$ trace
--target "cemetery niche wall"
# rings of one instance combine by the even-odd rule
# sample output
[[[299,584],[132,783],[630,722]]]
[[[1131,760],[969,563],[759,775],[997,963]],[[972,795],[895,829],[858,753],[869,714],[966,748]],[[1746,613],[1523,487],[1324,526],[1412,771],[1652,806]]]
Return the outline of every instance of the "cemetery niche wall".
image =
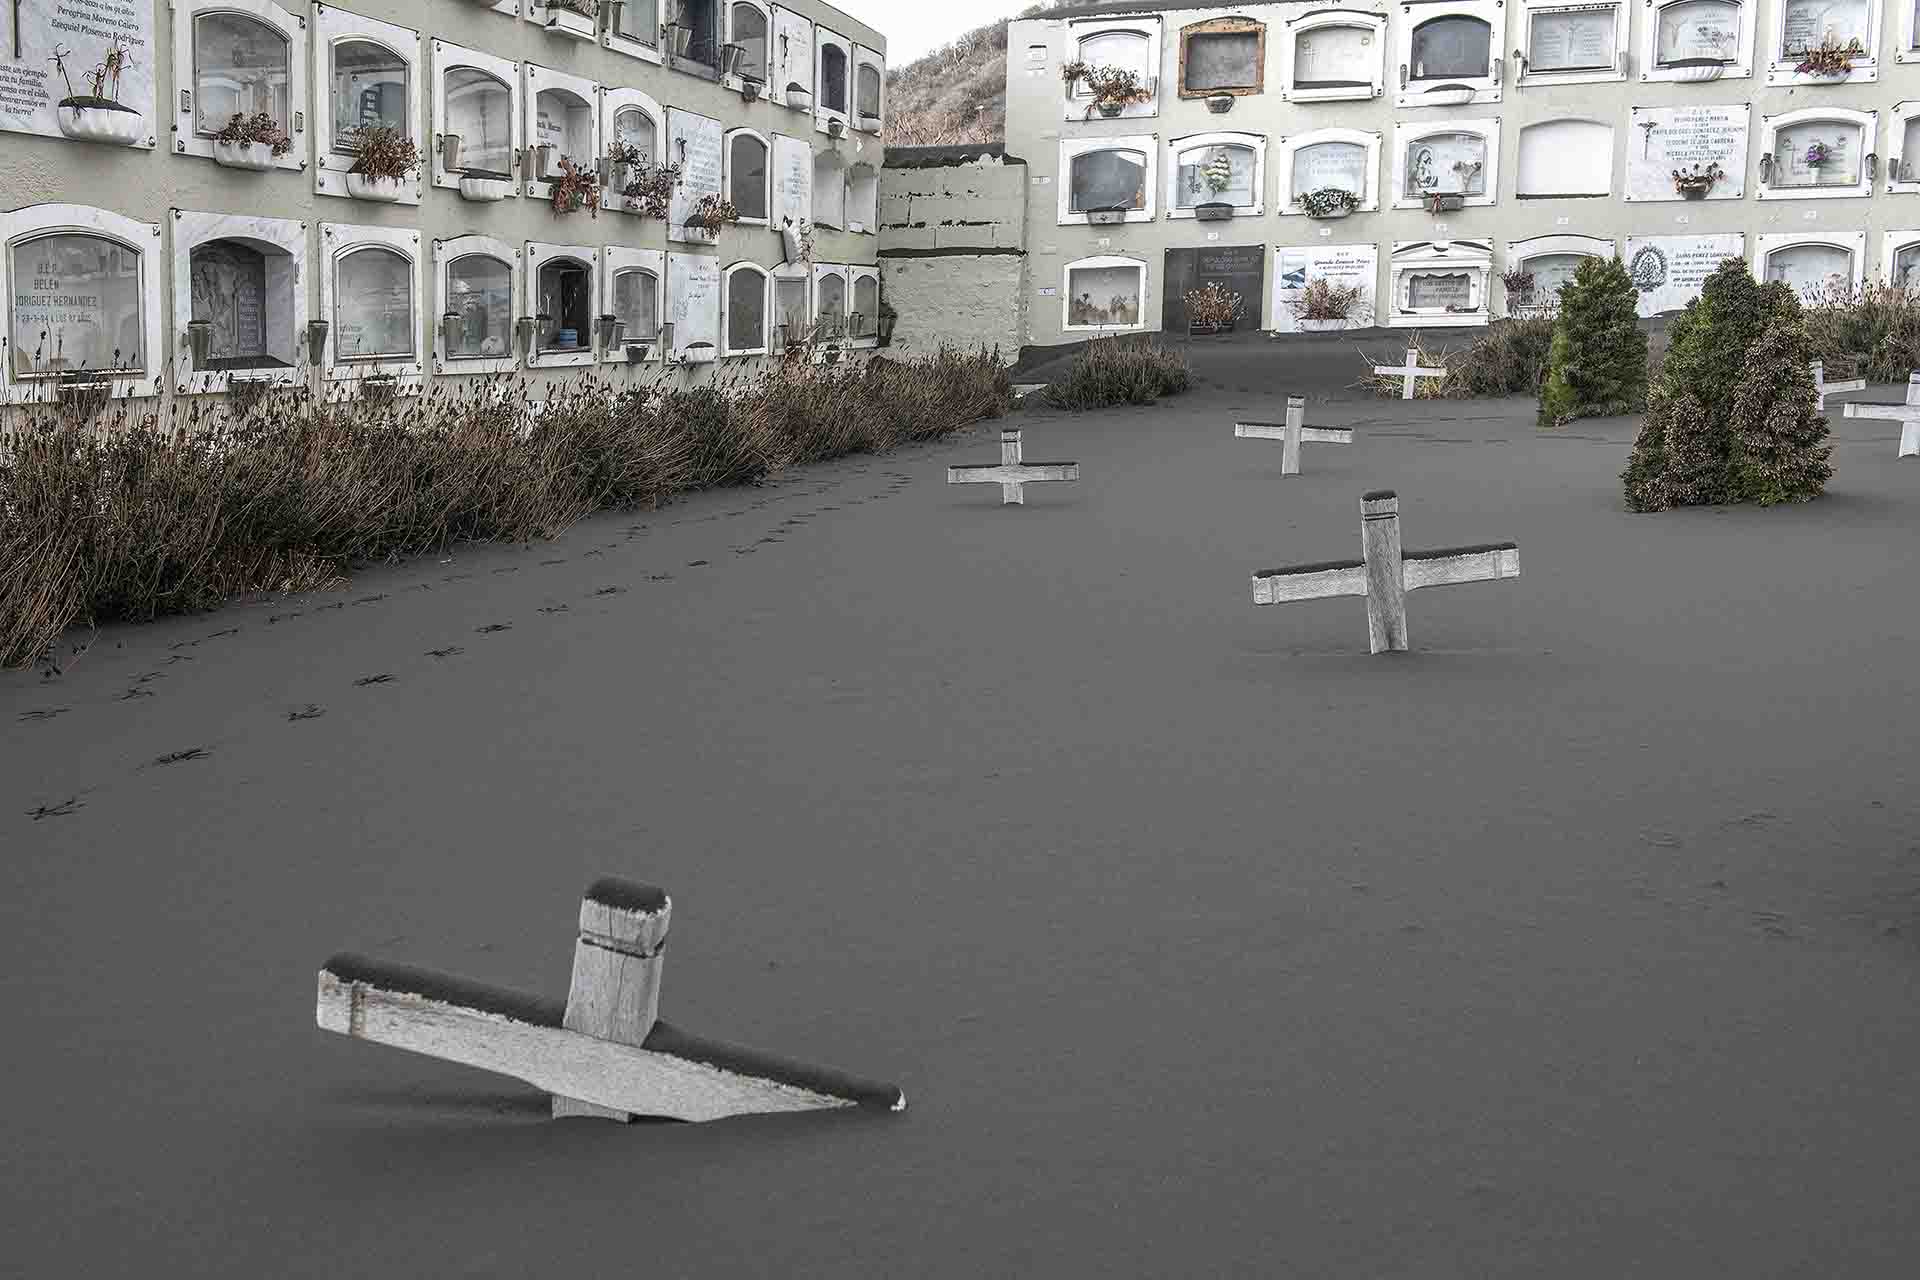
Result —
[[[1266,245],[1253,245],[1167,249],[1163,266],[1162,308],[1161,327],[1170,332],[1185,332],[1189,322],[1185,300],[1188,292],[1216,283],[1240,298],[1242,309],[1237,326],[1242,329],[1261,329],[1265,283]]]

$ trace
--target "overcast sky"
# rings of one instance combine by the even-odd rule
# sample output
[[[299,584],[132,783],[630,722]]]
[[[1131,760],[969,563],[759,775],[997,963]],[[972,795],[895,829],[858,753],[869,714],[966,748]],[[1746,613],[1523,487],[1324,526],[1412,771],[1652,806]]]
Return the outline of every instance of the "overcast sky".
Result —
[[[1030,6],[1035,0],[832,0],[835,6],[884,34],[888,43],[887,63],[891,67],[903,67],[924,54],[947,43],[970,30],[1002,16],[1008,16]]]

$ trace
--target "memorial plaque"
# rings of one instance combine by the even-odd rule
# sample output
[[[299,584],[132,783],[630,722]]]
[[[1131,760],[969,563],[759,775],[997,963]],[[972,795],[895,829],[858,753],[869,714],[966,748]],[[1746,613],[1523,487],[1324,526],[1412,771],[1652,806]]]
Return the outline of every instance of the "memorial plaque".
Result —
[[[16,242],[10,255],[12,364],[16,374],[50,374],[79,369],[143,368],[145,364],[140,255],[117,242],[89,234],[63,233]]]
[[[669,240],[688,241],[684,218],[703,195],[720,195],[721,188],[723,145],[723,129],[719,120],[668,107],[669,163],[681,165],[681,183],[673,190],[669,211]]]
[[[1683,60],[1708,59],[1732,63],[1739,55],[1742,10],[1740,5],[1729,0],[1688,0],[1656,10],[1658,21],[1655,55],[1657,64],[1663,66]]]
[[[814,44],[813,25],[811,21],[787,9],[776,7],[774,11],[773,66],[772,90],[784,95],[788,84],[797,84],[800,88],[811,91],[814,81]]]
[[[1806,302],[1851,288],[1853,277],[1853,255],[1845,247],[1823,244],[1802,244],[1787,246],[1767,254],[1764,266],[1764,280],[1784,282]]]
[[[808,141],[776,134],[773,139],[774,159],[774,204],[772,222],[776,228],[789,218],[797,225],[812,220],[813,154]]]
[[[1485,191],[1484,163],[1486,158],[1486,139],[1480,135],[1467,133],[1436,133],[1413,140],[1407,147],[1405,193],[1411,199],[1429,192],[1476,195]]]
[[[1068,324],[1075,326],[1138,327],[1142,318],[1142,286],[1144,267],[1127,266],[1081,267],[1071,268],[1068,273]],[[1184,312],[1180,324],[1184,328]]]
[[[1380,63],[1380,54],[1374,42],[1374,31],[1369,27],[1327,26],[1300,33],[1295,39],[1294,88],[1321,88],[1371,85]]]
[[[1828,42],[1843,47],[1856,39],[1866,50],[1872,47],[1868,0],[1784,0],[1782,53],[1795,61],[1807,51]]]
[[[1808,122],[1780,129],[1775,133],[1772,172],[1768,185],[1776,188],[1856,185],[1860,180],[1860,126],[1847,121],[1828,120]]]
[[[1296,198],[1323,188],[1339,188],[1365,198],[1369,148],[1360,144],[1344,142],[1326,142],[1300,147],[1294,151],[1291,190]]]
[[[1559,9],[1536,10],[1531,13],[1527,69],[1528,74],[1614,69],[1615,63],[1616,5],[1608,4]]]
[[[1251,88],[1259,84],[1261,75],[1260,58],[1262,41],[1258,31],[1197,33],[1186,38],[1183,86],[1190,93],[1240,88]]]
[[[1364,300],[1348,317],[1348,327],[1363,326],[1372,322],[1377,273],[1377,246],[1369,243],[1304,247],[1281,247],[1277,249],[1271,324],[1270,328],[1278,332],[1295,332],[1300,328],[1292,306],[1314,280],[1324,280],[1331,284],[1360,288],[1364,293]]]
[[[1411,311],[1431,310],[1457,312],[1472,310],[1472,276],[1464,272],[1438,271],[1408,271],[1405,275],[1408,294],[1407,309]]]
[[[1744,235],[1739,232],[1709,235],[1628,237],[1626,244],[1626,264],[1633,283],[1640,290],[1638,312],[1643,318],[1679,310],[1698,295],[1703,281],[1727,258],[1744,256]]]
[[[134,146],[148,148],[155,146],[156,115],[155,86],[159,54],[155,41],[156,4],[146,0],[8,0],[0,15],[9,20],[0,31],[0,86],[0,129],[49,137],[78,136],[93,126],[96,117],[114,126],[125,123],[120,117],[138,115],[138,125],[128,129]],[[104,62],[115,39],[125,52],[116,82],[110,75],[102,91],[126,111],[99,107],[59,109],[57,104],[71,95],[86,97],[92,93],[86,74]],[[65,77],[52,64],[56,50],[63,57]]]
[[[706,255],[674,253],[668,255],[668,309],[675,327],[673,355],[694,362],[713,360],[718,356],[721,272],[716,258]]]
[[[1254,180],[1255,158],[1253,149],[1243,146],[1213,145],[1184,150],[1178,154],[1176,162],[1176,207],[1191,208],[1202,203],[1223,202],[1239,207],[1251,207],[1255,202]]]
[[[813,157],[813,220],[816,224],[837,228],[845,227],[847,198],[847,172],[834,152],[822,150]]]
[[[1672,173],[1717,164],[1724,173],[1703,198],[1710,200],[1738,200],[1743,197],[1747,162],[1750,109],[1747,104],[1633,108],[1632,124],[1627,141],[1627,201],[1672,201],[1686,198],[1676,187]]]
[[[1214,282],[1241,296],[1242,312],[1237,326],[1245,331],[1261,329],[1265,286],[1265,244],[1240,246],[1210,245],[1203,248],[1176,248],[1165,250],[1163,274],[1162,328],[1183,331],[1187,328],[1185,293]]]

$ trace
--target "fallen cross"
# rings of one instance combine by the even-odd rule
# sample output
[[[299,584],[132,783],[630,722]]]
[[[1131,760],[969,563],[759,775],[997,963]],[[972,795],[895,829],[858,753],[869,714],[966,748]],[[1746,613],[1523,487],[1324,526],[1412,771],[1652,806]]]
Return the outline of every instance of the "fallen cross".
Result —
[[[1867,418],[1899,421],[1903,424],[1897,456],[1901,458],[1920,456],[1920,370],[1910,374],[1904,404],[1895,404],[1848,402],[1843,407],[1846,418]]]
[[[1023,461],[1021,430],[1008,427],[1001,432],[1001,462],[997,465],[970,465],[948,466],[948,484],[997,483],[1001,484],[1003,504],[1024,504],[1023,486],[1028,483],[1060,481],[1073,482],[1079,479],[1078,462],[1029,463]]]
[[[661,971],[672,902],[663,891],[649,885],[604,878],[589,887],[582,903],[570,993],[563,1003],[411,967],[344,954],[330,959],[318,974],[317,1023],[324,1029],[511,1076],[553,1093],[553,1116],[593,1116],[624,1120],[646,1115],[698,1122],[736,1115],[862,1106],[904,1111],[905,1098],[898,1088],[699,1037],[657,1020]]]
[[[1290,395],[1287,399],[1286,417],[1284,423],[1260,422],[1236,422],[1234,434],[1238,438],[1279,439],[1283,443],[1281,469],[1283,475],[1300,474],[1300,447],[1303,442],[1348,444],[1353,440],[1352,429],[1311,426],[1304,424],[1304,397]]]
[[[1379,375],[1391,375],[1401,377],[1403,384],[1402,400],[1411,400],[1415,398],[1416,379],[1424,377],[1444,378],[1447,372],[1444,367],[1438,368],[1421,367],[1418,362],[1419,353],[1417,348],[1409,347],[1406,353],[1406,363],[1402,366],[1374,366],[1374,372]]]
[[[1253,600],[1256,606],[1343,596],[1366,597],[1371,653],[1408,649],[1404,593],[1418,588],[1519,577],[1518,546],[1512,542],[1423,551],[1402,552],[1396,493],[1382,490],[1365,494],[1361,500],[1364,559],[1312,564],[1262,571],[1252,577]]]
[[[1816,396],[1816,411],[1825,412],[1825,399],[1827,395],[1849,391],[1864,390],[1867,384],[1864,378],[1860,378],[1831,382],[1826,381],[1824,377],[1824,365],[1822,360],[1812,360],[1809,365]]]

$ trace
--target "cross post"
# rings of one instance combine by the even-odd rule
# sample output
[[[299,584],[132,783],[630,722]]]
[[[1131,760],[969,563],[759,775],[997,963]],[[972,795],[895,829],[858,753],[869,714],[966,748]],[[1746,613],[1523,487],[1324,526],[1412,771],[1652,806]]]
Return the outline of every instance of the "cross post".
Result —
[[[1419,363],[1419,353],[1417,348],[1409,347],[1406,353],[1406,360],[1404,366],[1374,366],[1375,374],[1399,376],[1403,383],[1402,400],[1411,400],[1415,398],[1416,379],[1426,377],[1444,378],[1448,371],[1443,367],[1439,368],[1421,367]]]
[[[1300,447],[1303,442],[1351,444],[1353,437],[1352,429],[1308,426],[1304,423],[1304,397],[1288,396],[1285,423],[1255,421],[1235,423],[1235,437],[1241,438],[1278,439],[1283,441],[1281,475],[1300,474]]]
[[[1867,418],[1899,421],[1902,427],[1897,457],[1902,458],[1920,456],[1920,370],[1910,374],[1904,404],[1848,402],[1843,406],[1846,418]]]
[[[587,1116],[624,1120],[647,1115],[697,1122],[736,1115],[850,1107],[905,1110],[905,1097],[898,1088],[686,1033],[657,1018],[661,971],[672,902],[660,888],[634,882],[603,878],[588,888],[580,910],[571,989],[564,1003],[422,969],[343,953],[328,960],[319,972],[316,1021],[323,1029],[518,1078],[550,1093],[554,1117]]]
[[[1810,362],[1810,371],[1816,395],[1816,410],[1825,413],[1825,397],[1829,394],[1866,389],[1866,382],[1864,378],[1858,378],[1840,381],[1829,382],[1824,379],[1824,368],[1823,361],[1817,359]]]
[[[1079,480],[1078,462],[1024,462],[1022,456],[1022,434],[1019,428],[1004,428],[1001,434],[1001,462],[997,465],[949,465],[948,484],[995,483],[1001,484],[1003,504],[1024,504],[1024,485],[1028,483],[1061,481],[1070,482]]]
[[[1402,551],[1397,494],[1386,489],[1365,494],[1361,500],[1363,559],[1325,562],[1261,571],[1252,577],[1253,603],[1260,605],[1355,595],[1366,598],[1371,653],[1407,651],[1408,645],[1405,610],[1405,594],[1418,588],[1519,577],[1518,546],[1511,542],[1408,552]]]

